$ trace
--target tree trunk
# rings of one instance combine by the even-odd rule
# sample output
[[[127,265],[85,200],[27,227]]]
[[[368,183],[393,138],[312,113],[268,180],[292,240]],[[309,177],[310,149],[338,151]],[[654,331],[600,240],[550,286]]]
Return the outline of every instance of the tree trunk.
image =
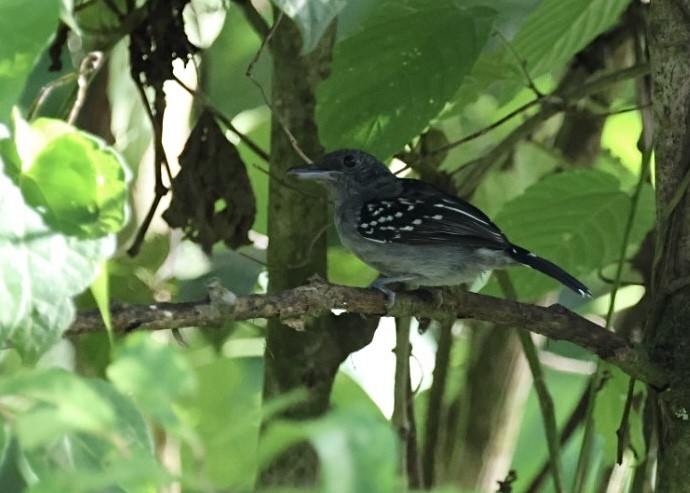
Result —
[[[690,462],[690,343],[690,284],[690,201],[685,180],[690,176],[690,50],[690,7],[685,0],[653,0],[649,8],[648,41],[652,68],[656,147],[657,246],[651,290],[652,310],[645,340],[656,362],[669,368],[673,373],[667,389],[659,389],[657,401],[659,406],[659,455],[657,484],[659,492],[679,492],[688,490],[688,476],[687,467]]]
[[[301,56],[301,36],[293,22],[284,16],[273,33],[270,45],[273,62],[272,101],[274,113],[272,125],[268,223],[269,244],[267,255],[269,278],[269,291],[277,291],[305,284],[312,275],[326,276],[326,235],[324,231],[328,221],[325,195],[314,186],[308,190],[309,195],[285,185],[287,169],[304,164],[287,137],[284,126],[292,133],[304,153],[314,160],[323,154],[315,122],[315,88],[327,72],[330,61],[334,29],[329,29],[313,53]],[[323,319],[316,320],[302,331],[297,331],[274,319],[269,321],[266,336],[264,397],[265,401],[301,388],[306,390],[307,399],[289,409],[283,416],[294,419],[304,419],[320,415],[327,409],[331,388],[340,360],[324,349],[325,323]],[[291,449],[262,472],[260,481],[263,486],[274,485],[311,486],[318,481],[318,460],[313,450],[305,443]]]

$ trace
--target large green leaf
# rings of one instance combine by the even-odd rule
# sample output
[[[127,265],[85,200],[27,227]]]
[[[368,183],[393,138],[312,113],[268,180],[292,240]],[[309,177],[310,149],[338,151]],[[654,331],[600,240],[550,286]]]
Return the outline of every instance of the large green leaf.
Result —
[[[8,141],[3,142],[2,150],[13,167],[8,169],[10,175],[20,187],[26,201],[40,213],[51,228],[66,234],[89,238],[97,238],[120,230],[128,218],[128,211],[126,203],[128,175],[127,169],[119,156],[112,148],[106,147],[102,141],[59,120],[40,118],[29,125],[16,115],[15,120],[15,150]]]
[[[185,409],[194,426],[203,448],[203,459],[198,461],[199,452],[183,455],[184,462],[198,479],[202,477],[212,482],[214,491],[252,491],[257,471],[257,452],[259,432],[262,418],[261,397],[263,385],[263,359],[246,357],[239,358],[201,358],[205,361],[194,369],[199,383],[198,391]]]
[[[303,44],[302,49],[302,53],[307,53],[313,50],[328,26],[347,3],[346,0],[271,0],[274,4],[296,23],[302,35]]]
[[[527,189],[524,194],[507,203],[495,221],[503,230],[512,242],[529,249],[535,253],[554,262],[574,275],[587,275],[617,260],[624,237],[624,232],[632,200],[629,195],[620,190],[620,184],[614,176],[592,169],[584,171],[570,171],[554,175]],[[510,274],[522,298],[532,298],[556,286],[557,282],[532,270],[512,268]],[[653,224],[655,218],[653,192],[648,186],[643,191],[628,244],[628,248],[633,248],[640,243]],[[497,286],[489,285],[486,291],[498,294]]]
[[[19,98],[26,80],[41,52],[48,43],[51,34],[55,31],[58,20],[58,0],[42,0],[38,2],[34,2],[23,0],[1,0],[0,5],[0,30],[3,40],[0,44],[0,122],[9,122],[10,112],[12,106]]]
[[[533,78],[563,65],[601,33],[608,29],[617,21],[631,0],[611,0],[604,2],[597,0],[546,0],[530,15],[511,43],[514,49],[523,60],[516,60],[512,56],[514,66],[524,61],[526,69]],[[509,61],[509,57],[503,61]]]
[[[21,447],[21,471],[32,492],[68,491],[75,492],[108,491],[123,491],[114,487],[152,489],[158,484],[167,481],[168,476],[155,461],[153,442],[146,424],[132,402],[103,380],[83,378],[63,370],[54,368],[19,372],[14,375],[0,379],[0,404],[3,408],[7,435],[16,438]]]
[[[285,421],[273,422],[262,436],[260,456],[264,464],[295,443],[306,440],[310,442],[319,456],[322,491],[337,493],[381,492],[401,492],[402,486],[396,472],[396,465],[398,457],[398,440],[393,430],[378,409],[367,406],[356,406],[348,409],[332,410],[320,419],[305,422]]]
[[[449,0],[410,0],[405,2],[385,3],[367,19],[361,29],[338,42],[335,49],[331,76],[317,90],[317,118],[321,139],[328,149],[351,147],[363,148],[383,158],[392,155],[423,130],[440,111],[461,85],[464,76],[470,72],[489,35],[495,14],[493,10],[482,7],[464,9]]]
[[[379,414],[353,411],[347,412],[332,412],[322,419],[304,425],[305,433],[318,453],[321,464],[323,487],[325,491],[336,493],[357,493],[367,491],[373,491],[382,493],[400,491],[401,485],[396,473],[396,460],[398,456],[398,440],[390,426]]]
[[[595,38],[615,24],[631,0],[545,0],[529,15],[514,37],[509,42],[512,48],[502,45],[493,52],[484,54],[477,62],[471,76],[457,94],[455,100],[462,106],[473,99],[490,85],[497,83],[502,84],[502,101],[507,101],[521,88],[527,87],[528,83],[524,74],[524,69],[533,79],[562,67]]]
[[[0,394],[5,400],[2,407],[7,407],[15,431],[25,449],[30,449],[48,444],[69,433],[80,432],[98,433],[109,429],[115,421],[114,411],[103,398],[89,386],[88,382],[66,371],[55,369],[20,372],[8,378],[0,380]]]
[[[117,347],[114,356],[114,360],[107,370],[108,377],[121,392],[132,397],[143,411],[159,423],[171,429],[177,425],[178,421],[173,409],[175,400],[193,391],[196,383],[185,359],[169,345],[156,342],[149,333],[138,333],[130,336]]]
[[[99,262],[114,252],[114,239],[112,235],[98,239],[83,239],[65,236],[50,229],[37,212],[26,204],[20,190],[3,172],[4,162],[0,161],[0,274],[2,278],[0,291],[0,343],[11,345],[27,356],[36,357],[55,343],[73,320],[74,308],[71,297],[84,290],[96,276]]]

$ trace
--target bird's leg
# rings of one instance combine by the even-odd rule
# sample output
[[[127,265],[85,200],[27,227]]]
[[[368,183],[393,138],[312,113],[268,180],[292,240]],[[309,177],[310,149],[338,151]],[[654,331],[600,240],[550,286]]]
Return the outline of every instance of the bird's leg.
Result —
[[[397,277],[380,277],[371,283],[369,287],[381,291],[387,298],[386,307],[389,311],[395,303],[396,293],[387,285],[395,283],[404,283],[416,279],[412,276],[401,276]]]

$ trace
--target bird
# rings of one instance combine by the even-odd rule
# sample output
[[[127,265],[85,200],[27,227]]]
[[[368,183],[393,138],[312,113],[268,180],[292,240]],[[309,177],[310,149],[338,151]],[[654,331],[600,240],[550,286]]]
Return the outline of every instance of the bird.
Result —
[[[334,223],[342,244],[363,261],[382,275],[370,285],[386,294],[388,309],[395,303],[395,292],[389,285],[400,282],[408,288],[450,286],[473,282],[488,271],[521,264],[532,268],[554,279],[583,297],[590,297],[591,293],[587,286],[555,264],[509,241],[507,237],[481,210],[464,200],[449,194],[422,180],[397,177],[390,169],[374,156],[364,151],[355,149],[341,149],[329,153],[312,165],[291,168],[287,174],[298,179],[314,181],[325,187],[334,207]]]

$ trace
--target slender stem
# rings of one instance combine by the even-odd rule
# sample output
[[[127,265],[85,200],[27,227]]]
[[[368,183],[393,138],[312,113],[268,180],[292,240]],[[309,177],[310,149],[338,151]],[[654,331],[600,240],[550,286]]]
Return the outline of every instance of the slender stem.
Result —
[[[408,461],[408,442],[411,425],[408,413],[408,401],[410,397],[410,364],[411,344],[409,339],[410,317],[396,318],[396,346],[394,351],[396,357],[394,391],[394,407],[391,420],[400,438],[400,472],[406,478],[405,485],[409,486]]]
[[[562,493],[566,492],[565,483],[565,478],[562,465],[558,427],[556,421],[554,404],[545,381],[536,346],[529,332],[523,329],[518,329],[517,333],[530,369],[542,416],[550,459],[552,475],[555,489],[557,493]],[[501,271],[496,273],[499,284],[505,296],[509,299],[516,300],[517,294],[506,272]]]
[[[455,173],[470,171],[469,176],[465,177],[460,195],[467,190],[472,190],[475,185],[488,170],[501,163],[501,158],[506,152],[531,133],[546,120],[566,109],[576,101],[602,91],[613,84],[649,73],[650,68],[649,64],[643,63],[621,70],[596,77],[582,84],[563,84],[552,93],[542,98],[538,98],[518,109],[523,110],[532,106],[536,103],[542,104],[539,110],[525,119],[525,121],[512,131],[500,142],[483,156],[466,164],[458,169]],[[494,128],[521,112],[512,113],[488,127]],[[443,147],[444,151],[472,139],[466,138]],[[487,132],[480,131],[473,134],[477,137]]]
[[[629,240],[639,204],[642,190],[647,181],[651,160],[653,139],[649,139],[649,145],[643,151],[640,175],[635,190],[631,199],[631,207],[626,221],[623,238],[621,243],[617,266],[610,297],[610,301],[606,317],[605,328],[610,330],[615,308],[615,303],[618,291],[621,285],[622,276]],[[589,470],[589,463],[594,432],[594,421],[593,416],[599,384],[604,377],[605,365],[600,361],[597,366],[597,370],[593,376],[590,385],[590,399],[585,422],[585,430],[581,447],[572,492],[577,493],[583,490],[587,474]],[[648,139],[643,139],[645,143]]]
[[[559,493],[563,493],[566,491],[565,484],[565,478],[562,465],[559,436],[557,424],[555,416],[555,408],[550,394],[545,381],[536,346],[533,341],[529,332],[520,328],[517,332],[526,358],[528,362],[533,378],[534,386],[537,395],[544,424],[545,432],[549,451],[552,474],[555,490]]]
[[[428,489],[433,485],[440,428],[444,419],[443,402],[446,386],[446,382],[449,371],[451,349],[453,341],[452,330],[454,319],[450,318],[439,322],[439,337],[432,383],[429,393],[425,426],[424,444],[422,454],[422,468],[424,476],[423,486]]]
[[[267,37],[270,30],[269,26],[265,20],[254,6],[250,0],[231,0],[242,9],[247,20],[257,34],[263,39]]]
[[[219,120],[245,144],[255,153],[265,161],[269,161],[269,154],[257,144],[238,130],[232,123],[230,119],[210,104],[209,99],[203,92],[198,89],[194,89],[190,87],[183,81],[180,78],[173,74],[174,80],[186,91],[193,97],[201,102],[205,110],[210,112]]]

